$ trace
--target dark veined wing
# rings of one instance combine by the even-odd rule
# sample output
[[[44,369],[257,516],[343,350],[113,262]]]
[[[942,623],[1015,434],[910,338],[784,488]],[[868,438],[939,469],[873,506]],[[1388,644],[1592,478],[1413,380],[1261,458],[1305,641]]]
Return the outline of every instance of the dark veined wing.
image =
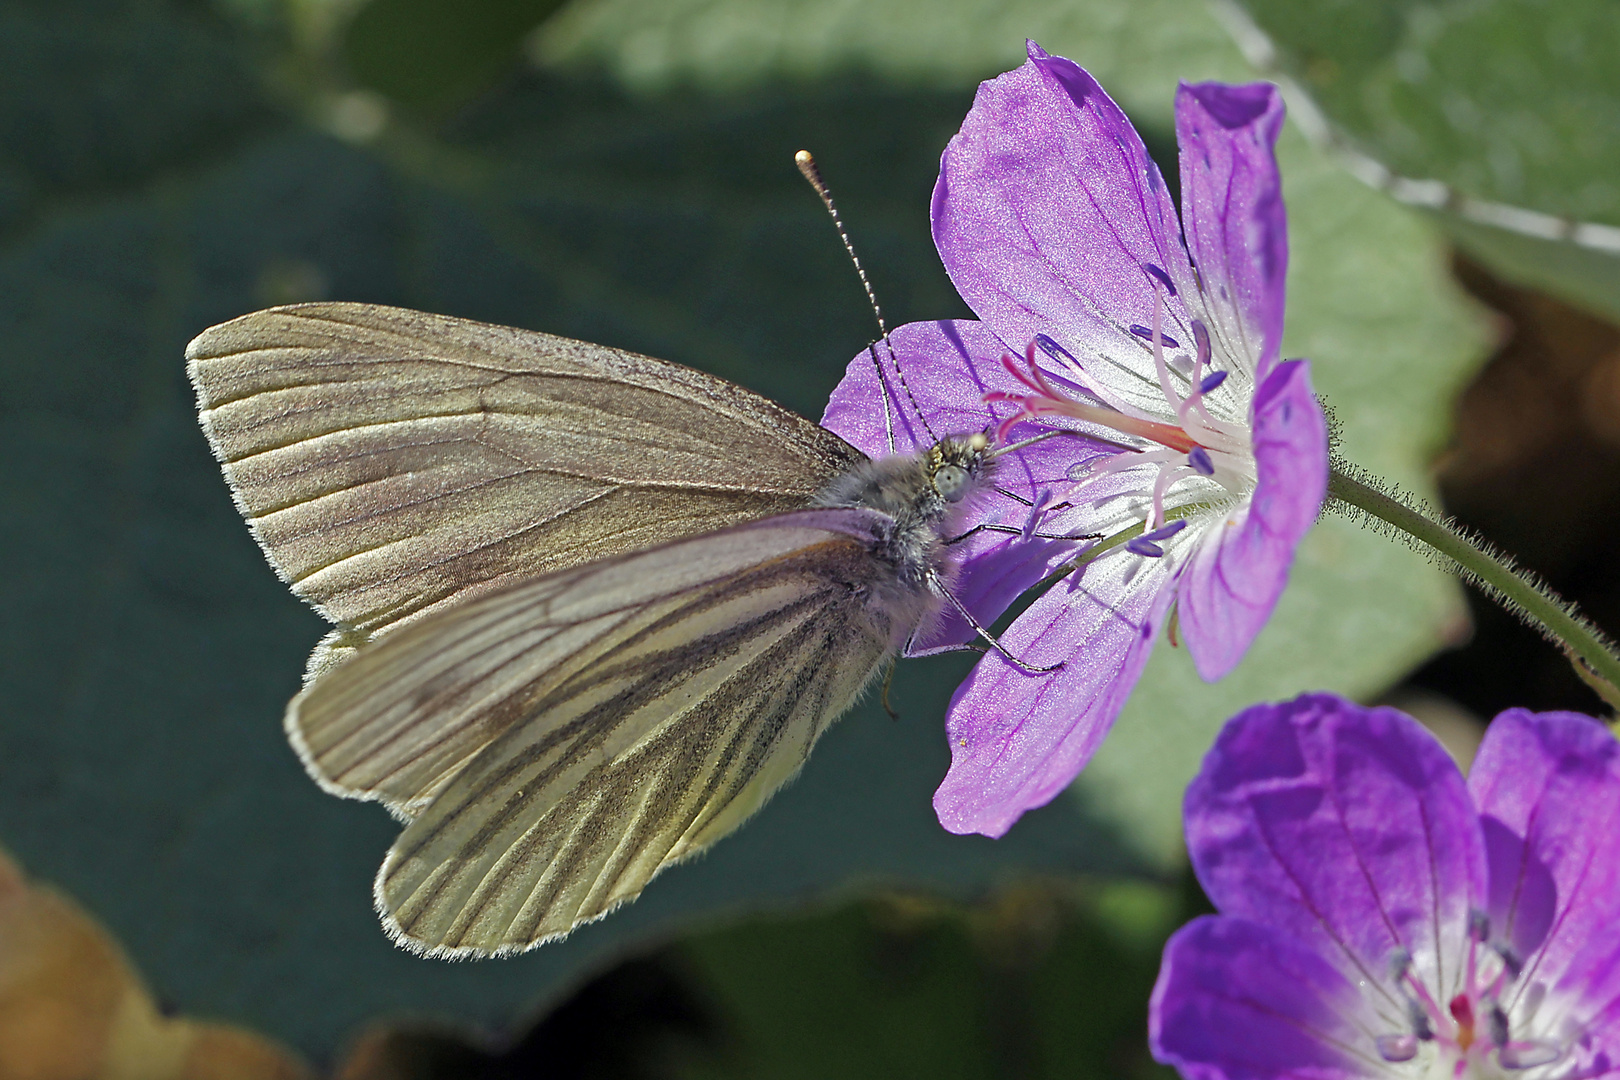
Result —
[[[930,599],[901,587],[892,568],[873,554],[873,542],[893,521],[871,510],[802,511],[559,573],[444,610],[391,633],[308,687],[289,707],[288,726],[313,770],[344,787],[407,803],[432,797],[394,844],[377,878],[376,899],[389,931],[406,946],[435,955],[492,954],[530,948],[635,897],[655,874],[731,831],[797,772],[823,729],[848,707],[920,618]]]
[[[211,328],[192,341],[186,352],[205,431],[242,512],[277,572],[355,643],[424,611],[531,577],[804,506],[815,489],[862,457],[835,435],[739,386],[678,365],[560,337],[400,309],[352,303],[322,303],[267,309]]]

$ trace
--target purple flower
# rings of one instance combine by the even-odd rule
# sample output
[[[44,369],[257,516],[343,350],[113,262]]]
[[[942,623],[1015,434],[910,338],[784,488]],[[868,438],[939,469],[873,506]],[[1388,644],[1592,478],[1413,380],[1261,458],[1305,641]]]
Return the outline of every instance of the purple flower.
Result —
[[[1286,582],[1295,547],[1319,513],[1327,478],[1326,428],[1303,361],[1279,361],[1287,254],[1286,225],[1273,147],[1284,113],[1272,86],[1181,85],[1176,104],[1184,214],[1181,224],[1155,164],[1124,115],[1084,70],[1031,44],[1026,65],[985,84],[944,156],[931,210],[935,240],[951,280],[982,321],[912,323],[893,334],[901,379],[886,365],[887,396],[868,353],[856,358],[830,402],[824,423],[870,454],[912,449],[941,434],[990,429],[1010,443],[1059,427],[1072,432],[1003,457],[996,480],[1006,490],[981,507],[986,528],[961,543],[954,592],[982,623],[992,621],[1018,595],[1079,555],[1083,564],[1033,602],[1000,639],[1028,667],[1063,666],[1035,674],[990,652],[958,690],[946,721],[953,763],[934,800],[940,822],[952,832],[1001,835],[1026,809],[1046,803],[1074,779],[1111,726],[1145,664],[1156,635],[1173,617],[1202,677],[1216,680],[1235,665],[1263,626]],[[952,616],[914,646],[913,653],[959,645],[973,638],[963,620]]]
[[[1152,1000],[1149,1035],[1155,1056],[1196,1080],[1380,1077],[1591,1077],[1620,1075],[1620,744],[1600,723],[1580,714],[1509,710],[1493,721],[1466,782],[1436,740],[1410,718],[1390,708],[1367,709],[1329,695],[1309,695],[1281,705],[1252,707],[1228,722],[1186,795],[1185,824],[1192,865],[1221,915],[1197,918],[1170,938]]]

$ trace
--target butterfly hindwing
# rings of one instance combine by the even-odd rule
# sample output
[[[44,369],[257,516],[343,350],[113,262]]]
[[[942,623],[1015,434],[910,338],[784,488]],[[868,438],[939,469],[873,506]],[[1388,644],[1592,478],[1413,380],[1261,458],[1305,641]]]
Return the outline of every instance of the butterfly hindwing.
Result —
[[[602,914],[637,894],[655,873],[731,831],[798,770],[821,731],[851,703],[921,614],[926,600],[872,602],[875,591],[892,589],[893,571],[875,556],[872,537],[889,519],[866,510],[809,511],[778,517],[568,570],[437,612],[391,634],[313,684],[289,708],[289,723],[315,772],[416,811],[377,877],[377,901],[390,928],[407,943],[436,954],[522,950]]]

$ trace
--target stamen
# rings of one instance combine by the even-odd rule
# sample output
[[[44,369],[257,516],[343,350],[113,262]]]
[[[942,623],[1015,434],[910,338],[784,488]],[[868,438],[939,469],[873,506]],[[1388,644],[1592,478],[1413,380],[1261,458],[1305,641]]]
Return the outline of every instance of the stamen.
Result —
[[[1185,473],[1185,468],[1163,466],[1155,482],[1152,494],[1151,512],[1146,525],[1155,528],[1164,521],[1164,495]]]
[[[1201,320],[1193,319],[1191,325],[1197,352],[1197,368],[1201,370],[1210,364],[1212,353],[1211,339],[1207,328]]]
[[[1487,1013],[1488,1030],[1493,1043],[1499,1047],[1505,1047],[1509,1042],[1509,1028],[1508,1019],[1505,1013],[1499,1005],[1493,1003]]]
[[[1148,274],[1155,278],[1164,286],[1171,296],[1177,295],[1177,290],[1167,273],[1159,267],[1150,263],[1145,263],[1142,267]]]
[[[1151,532],[1146,533],[1126,542],[1125,549],[1136,554],[1151,557],[1162,557],[1164,553],[1158,542],[1169,539],[1186,527],[1186,520],[1177,520]]]
[[[1172,385],[1161,345],[1162,337],[1161,333],[1163,301],[1162,294],[1155,288],[1152,324],[1152,350],[1156,372],[1158,376],[1162,393],[1174,412],[1181,414],[1182,399]]]
[[[1199,395],[1210,394],[1225,381],[1229,374],[1227,370],[1218,370],[1210,373],[1199,382]]]
[[[1523,962],[1512,947],[1505,943],[1496,943],[1491,946],[1492,950],[1498,955],[1504,966],[1504,972],[1510,980],[1517,980],[1522,971]]]
[[[1552,1063],[1562,1056],[1563,1050],[1555,1044],[1544,1040],[1526,1040],[1518,1042],[1513,1042],[1499,1048],[1498,1053],[1498,1061],[1505,1070],[1522,1070]]]
[[[1127,551],[1140,556],[1156,558],[1162,557],[1165,553],[1162,547],[1143,536],[1139,536],[1127,542],[1124,546]]]
[[[1139,324],[1133,324],[1128,328],[1131,334],[1151,343],[1153,339],[1153,331],[1146,327]],[[1172,349],[1180,347],[1179,343],[1169,336],[1161,333],[1158,338],[1164,346]]]
[[[1206,449],[1200,446],[1195,446],[1187,455],[1188,462],[1195,471],[1206,477],[1213,476],[1215,471],[1215,466]]]
[[[1398,1063],[1410,1061],[1416,1056],[1420,1040],[1416,1035],[1408,1033],[1399,1035],[1387,1034],[1378,1036],[1374,1042],[1381,1058],[1387,1062]]]
[[[1053,359],[1073,366],[1078,369],[1079,364],[1076,358],[1054,339],[1043,333],[1037,333],[1034,340],[1041,350]]]

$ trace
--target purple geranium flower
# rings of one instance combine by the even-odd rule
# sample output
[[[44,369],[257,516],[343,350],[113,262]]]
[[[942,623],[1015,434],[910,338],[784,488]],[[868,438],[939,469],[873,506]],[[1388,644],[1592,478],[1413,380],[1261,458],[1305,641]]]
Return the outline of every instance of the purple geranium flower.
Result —
[[[1408,716],[1389,708],[1367,709],[1329,695],[1310,695],[1282,705],[1252,707],[1229,721],[1187,793],[1185,815],[1189,851],[1199,878],[1221,914],[1194,919],[1168,942],[1151,1006],[1150,1035],[1154,1055],[1196,1080],[1381,1077],[1523,1077],[1567,1080],[1620,1074],[1620,745],[1600,723],[1580,714],[1509,710],[1493,721],[1466,782],[1436,740]]]
[[[1288,241],[1273,146],[1284,116],[1280,96],[1271,85],[1182,84],[1176,102],[1184,215],[1180,224],[1161,176],[1124,114],[1084,70],[1031,44],[1026,65],[982,85],[972,110],[945,153],[931,211],[935,240],[951,280],[982,320],[908,324],[893,335],[901,380],[858,356],[832,398],[823,423],[871,454],[910,450],[946,433],[988,429],[1013,442],[1056,426],[1076,432],[1006,455],[996,477],[1006,494],[986,501],[983,530],[963,541],[954,592],[982,623],[992,620],[1019,594],[1082,552],[1076,537],[1102,536],[1080,566],[1032,603],[1000,640],[1029,667],[1063,666],[1042,675],[989,653],[958,690],[946,721],[953,761],[934,803],[947,830],[1001,835],[1024,810],[1047,802],[1074,779],[1114,721],[1172,610],[1200,675],[1213,681],[1239,662],[1283,590],[1296,545],[1317,517],[1327,479],[1326,427],[1303,361],[1279,361]],[[911,651],[961,645],[973,636],[961,618],[949,618]]]

